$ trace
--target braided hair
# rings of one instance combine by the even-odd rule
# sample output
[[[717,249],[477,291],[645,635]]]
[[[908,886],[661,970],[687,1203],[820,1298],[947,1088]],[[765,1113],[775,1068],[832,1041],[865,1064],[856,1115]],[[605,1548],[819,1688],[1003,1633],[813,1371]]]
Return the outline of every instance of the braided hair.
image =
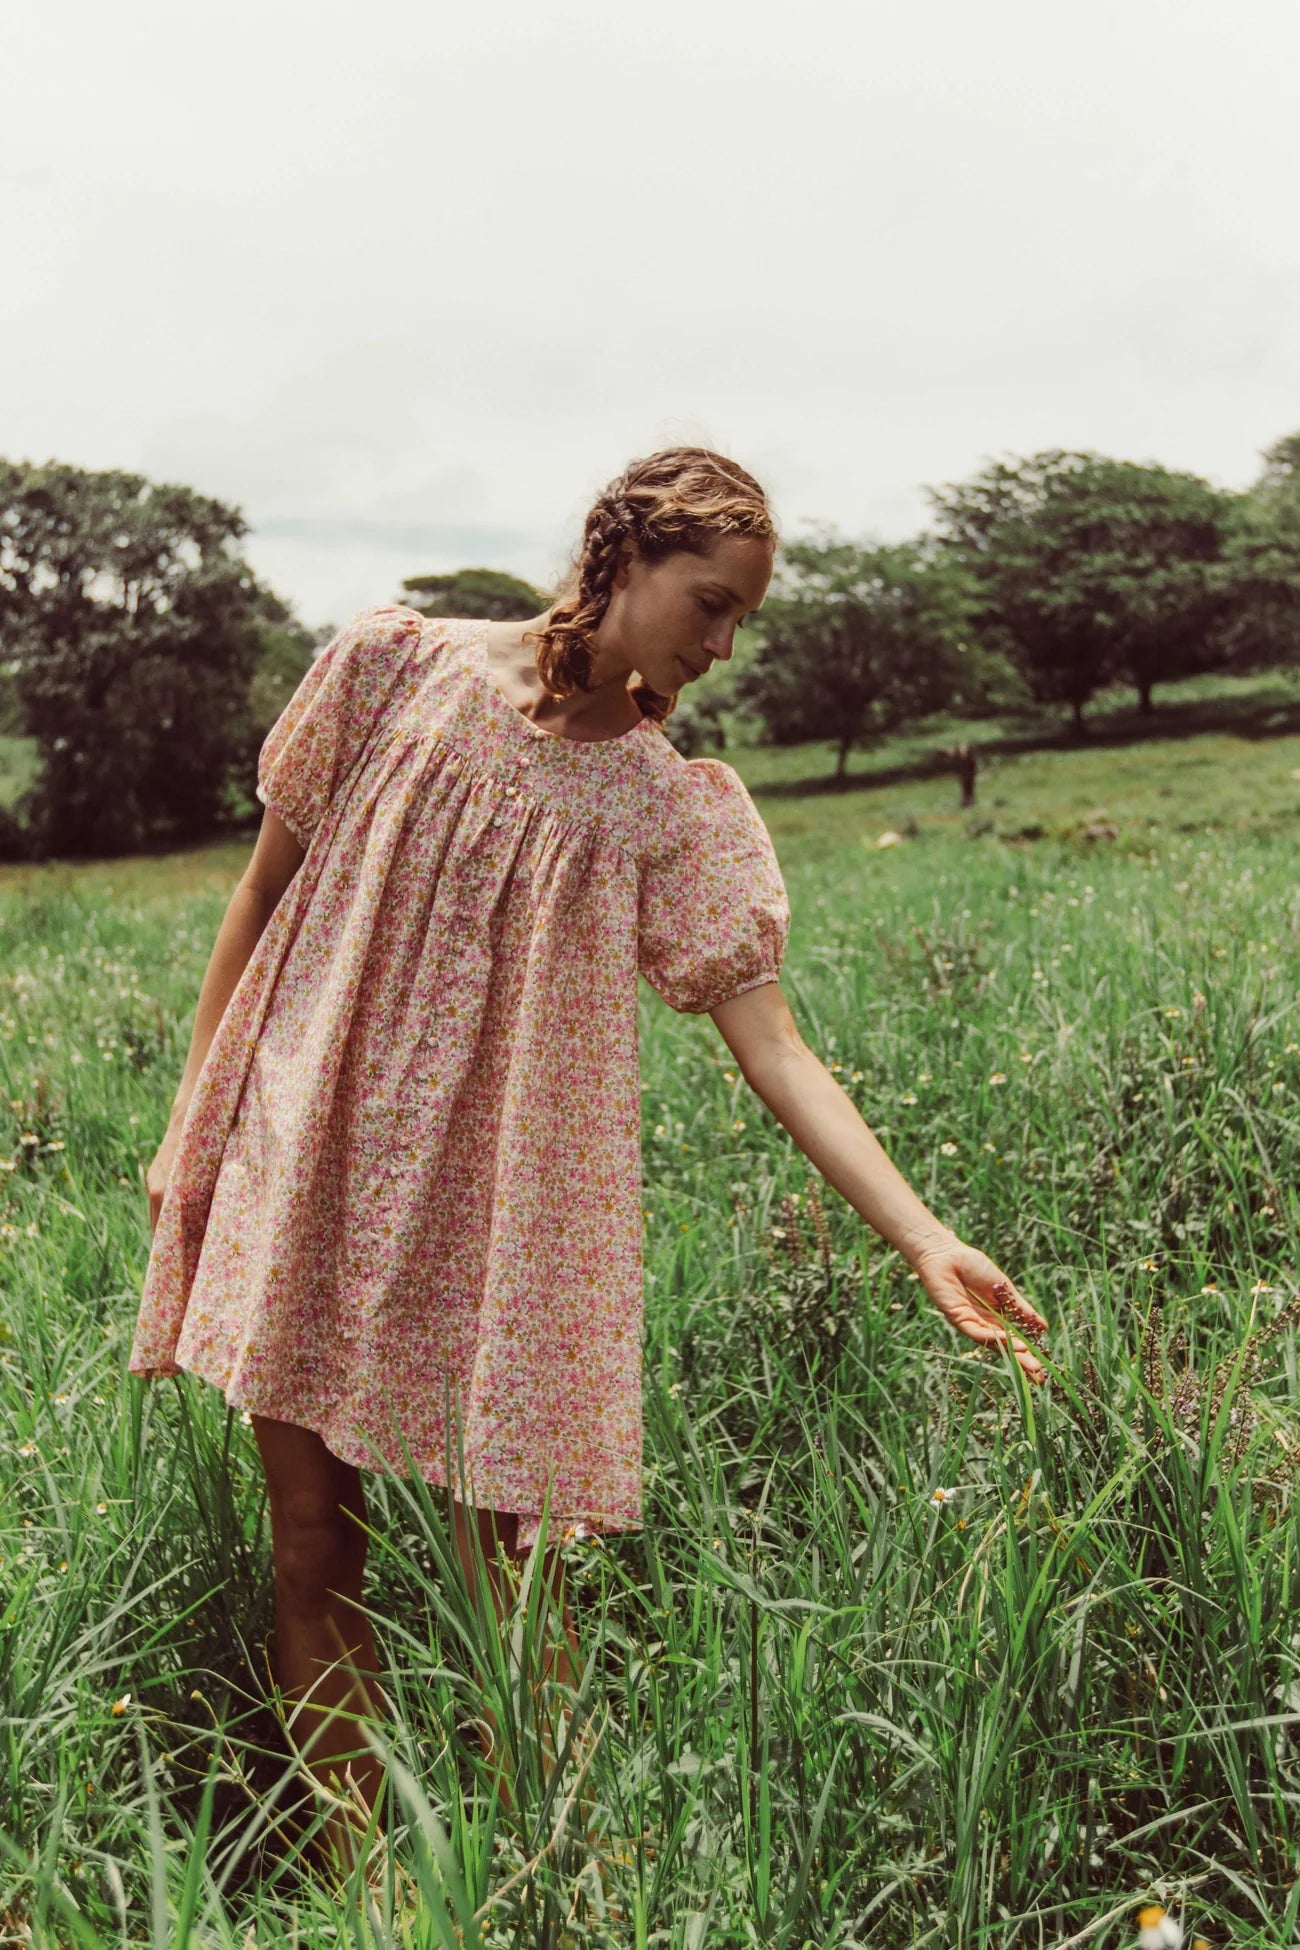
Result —
[[[592,634],[608,609],[624,545],[630,541],[644,561],[653,564],[681,550],[703,555],[716,538],[725,534],[775,541],[775,525],[762,487],[744,468],[709,449],[676,446],[632,462],[598,497],[586,517],[580,551],[544,628],[526,633],[537,644],[536,667],[546,689],[556,698],[589,689],[593,654]],[[640,682],[632,692],[643,713],[662,723],[676,705],[677,692],[667,696]]]

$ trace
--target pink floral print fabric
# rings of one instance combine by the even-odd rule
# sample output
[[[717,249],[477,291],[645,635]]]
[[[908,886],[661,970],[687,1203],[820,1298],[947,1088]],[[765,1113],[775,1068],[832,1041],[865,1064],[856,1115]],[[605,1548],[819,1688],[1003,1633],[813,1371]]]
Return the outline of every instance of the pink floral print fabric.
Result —
[[[150,1379],[191,1371],[220,1388],[231,1405],[312,1429],[344,1461],[457,1484],[458,1447],[474,1503],[519,1514],[518,1544],[531,1548],[549,1483],[551,1535],[578,1521],[599,1532],[641,1527],[642,1308],[638,971],[678,1010],[699,1012],[778,976],[790,915],[770,837],[738,775],[721,761],[683,759],[650,719],[612,740],[576,741],[543,730],[508,703],[491,674],[483,625],[382,605],[353,618],[314,663],[263,744],[257,790],[307,850],[230,999],[190,1102],[148,1264],[129,1369]]]

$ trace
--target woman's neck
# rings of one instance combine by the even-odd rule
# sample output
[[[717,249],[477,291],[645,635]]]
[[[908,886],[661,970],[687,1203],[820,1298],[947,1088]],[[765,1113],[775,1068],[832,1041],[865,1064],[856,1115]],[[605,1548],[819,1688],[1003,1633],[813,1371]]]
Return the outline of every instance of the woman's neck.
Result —
[[[528,620],[486,623],[486,653],[495,680],[509,704],[543,728],[583,739],[611,738],[637,724],[642,714],[631,694],[630,683],[638,676],[613,653],[600,651],[593,667],[593,688],[576,691],[559,700],[546,691],[537,670],[535,641],[525,641],[526,633],[543,629],[549,621],[550,611]]]

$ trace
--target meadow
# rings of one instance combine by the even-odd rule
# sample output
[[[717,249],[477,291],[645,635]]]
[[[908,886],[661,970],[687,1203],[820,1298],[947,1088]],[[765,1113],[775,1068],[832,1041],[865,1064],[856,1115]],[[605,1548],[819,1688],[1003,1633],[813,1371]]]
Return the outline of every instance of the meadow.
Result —
[[[370,1593],[396,1697],[393,1845],[423,1890],[417,1915],[353,1913],[299,1855],[305,1801],[266,1697],[271,1600],[269,1527],[252,1429],[194,1376],[150,1386],[125,1373],[149,1235],[140,1175],[164,1126],[203,966],[247,841],[157,859],[0,872],[0,1941],[58,1945],[651,1945],[693,1950],[1135,1945],[1139,1905],[1158,1902],[1211,1945],[1291,1946],[1300,1934],[1300,1686],[1297,1333],[1300,1316],[1300,747],[1285,702],[1239,725],[1191,695],[1151,736],[1049,750],[990,745],[973,811],[905,745],[857,762],[847,790],[819,787],[823,753],[737,752],[784,861],[796,921],[783,985],[805,1033],[936,1214],[997,1259],[1048,1316],[1045,1388],[950,1334],[903,1263],[824,1186],[738,1076],[712,1024],[642,1001],[646,1243],[644,1532],[566,1543],[570,1597],[590,1666],[567,1763],[542,1784],[526,1687],[457,1583],[442,1505],[416,1482],[370,1476]],[[472,1706],[475,1658],[522,1753],[515,1815],[500,1815],[453,1723]],[[580,1740],[609,1833],[624,1840],[609,1899],[593,1883],[571,1801]]]

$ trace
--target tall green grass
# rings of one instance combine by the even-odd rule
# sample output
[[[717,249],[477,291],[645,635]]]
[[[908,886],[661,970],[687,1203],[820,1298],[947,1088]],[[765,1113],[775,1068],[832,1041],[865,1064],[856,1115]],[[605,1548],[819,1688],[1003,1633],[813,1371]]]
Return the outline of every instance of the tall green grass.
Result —
[[[797,914],[785,986],[806,1033],[935,1212],[999,1260],[1050,1319],[1046,1389],[950,1335],[903,1264],[826,1189],[742,1082],[711,1025],[644,1002],[646,1530],[566,1547],[571,1600],[590,1662],[560,1778],[542,1784],[527,1677],[464,1593],[438,1495],[417,1481],[366,1477],[374,1533],[368,1591],[393,1679],[393,1849],[423,1890],[417,1913],[362,1916],[312,1871],[300,1847],[312,1810],[267,1700],[270,1534],[252,1430],[194,1377],[149,1387],[124,1373],[149,1238],[139,1177],[165,1122],[203,964],[242,852],[11,875],[0,893],[0,1344],[0,1919],[48,1944],[278,1944],[849,1946],[1132,1944],[1139,1901],[1161,1900],[1214,1944],[1291,1945],[1300,1929],[1300,1628],[1295,1624],[1300,897],[1290,750],[1279,740],[1247,775],[1205,746],[1200,777],[1157,745],[1125,780],[1116,841],[1078,838],[1078,801],[1104,803],[1103,754],[1042,755],[1026,793],[1048,838],[1016,842],[936,801],[899,807],[898,788],[764,798]],[[479,1706],[474,1669],[523,1754],[517,1817],[499,1816],[455,1721]],[[612,1914],[593,1883],[571,1789],[586,1755],[607,1833],[625,1841]]]

